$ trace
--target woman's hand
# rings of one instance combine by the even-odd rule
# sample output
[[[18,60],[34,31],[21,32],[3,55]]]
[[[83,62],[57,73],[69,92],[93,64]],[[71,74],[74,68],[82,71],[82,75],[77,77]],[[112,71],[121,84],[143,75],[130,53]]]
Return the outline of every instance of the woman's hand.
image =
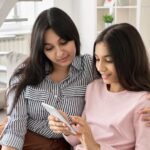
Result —
[[[96,142],[93,136],[90,128],[86,121],[82,118],[81,117],[73,116],[71,118],[73,123],[76,124],[77,132],[76,136],[78,137],[84,147],[88,150],[98,150],[100,149],[100,145],[96,143]]]
[[[72,134],[70,130],[65,123],[64,123],[60,121],[59,120],[59,119],[51,115],[50,114],[48,118],[49,122],[49,126],[51,130],[55,133],[60,134],[58,133],[62,133],[67,136]],[[64,118],[69,122],[68,117],[67,119],[67,114],[61,111],[59,111]]]
[[[142,121],[144,121],[146,126],[150,127],[150,107],[146,107],[140,110],[140,114],[142,114]],[[150,94],[147,94],[146,97],[149,101],[150,99]]]
[[[150,107],[147,107],[143,108],[141,111],[140,109],[140,114],[142,114],[142,121],[144,121],[146,126],[149,127],[150,127]]]

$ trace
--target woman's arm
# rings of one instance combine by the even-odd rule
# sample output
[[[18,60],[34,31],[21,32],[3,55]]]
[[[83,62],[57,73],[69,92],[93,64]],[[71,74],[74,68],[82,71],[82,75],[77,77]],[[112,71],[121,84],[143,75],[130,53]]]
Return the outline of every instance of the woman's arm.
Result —
[[[24,137],[26,133],[27,129],[27,117],[28,119],[27,112],[27,103],[24,98],[24,92],[22,92],[15,106],[12,111],[11,115],[8,118],[8,122],[6,126],[3,134],[0,140],[0,145],[3,145],[3,148],[11,147],[11,148],[13,147],[17,149],[21,149],[23,145],[24,141]],[[10,102],[14,100],[15,92],[15,90],[14,90],[10,92],[8,96],[8,102]]]

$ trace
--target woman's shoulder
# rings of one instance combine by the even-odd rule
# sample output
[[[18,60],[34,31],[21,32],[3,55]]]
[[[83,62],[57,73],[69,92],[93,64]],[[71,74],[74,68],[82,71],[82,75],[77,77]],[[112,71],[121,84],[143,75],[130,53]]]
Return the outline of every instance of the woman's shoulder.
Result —
[[[150,104],[150,99],[149,101],[147,97],[149,93],[150,92],[145,91],[142,91],[138,92],[133,92],[132,97],[136,99],[137,99],[137,104],[141,105],[142,104],[149,103]],[[150,105],[149,105],[149,106],[150,106]]]
[[[93,67],[93,61],[92,56],[88,54],[85,54],[80,56],[81,60],[81,64],[82,70],[84,67],[84,70],[90,70],[91,71]]]
[[[126,94],[127,95],[132,97],[136,99],[138,100],[136,101],[140,101],[146,99],[146,95],[149,93],[146,91],[127,91]]]
[[[88,84],[87,88],[89,88],[93,89],[99,87],[100,88],[105,85],[104,84],[102,80],[103,79],[96,79],[94,80],[90,83]]]
[[[92,66],[92,56],[88,54],[86,54],[82,55],[76,56],[72,63],[73,66],[77,66],[80,67],[83,66],[81,67],[90,66],[88,65]]]
[[[135,116],[137,116],[139,118],[140,113],[136,113],[139,112],[141,109],[150,107],[150,100],[148,99],[148,95],[149,93],[145,91],[142,92],[137,92],[132,95],[132,100],[135,101],[135,107],[134,112]],[[135,120],[137,120],[136,118]]]
[[[130,91],[126,90],[125,92],[117,96],[121,97],[119,98],[126,102],[127,103],[134,108],[135,108],[135,111],[147,105],[148,106],[150,106],[150,100],[148,100],[147,96],[148,92],[144,91]]]
[[[82,70],[85,74],[86,72],[88,76],[89,73],[91,76],[92,72],[92,64],[93,66],[92,60],[92,56],[88,54],[86,54],[84,55],[76,56],[74,60],[73,61],[72,66],[73,66],[79,70]]]
[[[83,62],[92,62],[93,59],[91,55],[89,54],[85,54],[80,56]]]

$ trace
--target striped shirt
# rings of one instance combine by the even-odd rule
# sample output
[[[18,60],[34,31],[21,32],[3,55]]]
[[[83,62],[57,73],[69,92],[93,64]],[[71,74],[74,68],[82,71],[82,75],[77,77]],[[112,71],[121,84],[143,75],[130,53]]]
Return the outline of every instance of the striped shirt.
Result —
[[[36,86],[27,86],[25,90],[21,94],[18,101],[13,110],[10,117],[2,138],[0,141],[0,144],[10,146],[20,150],[23,146],[24,140],[25,135],[28,129],[45,137],[50,138],[59,138],[63,135],[53,133],[50,129],[48,125],[48,117],[49,113],[45,110],[41,104],[43,102],[51,105],[58,109],[63,111],[70,115],[81,115],[84,107],[85,101],[84,102],[86,88],[89,82],[93,80],[92,64],[92,60],[91,56],[87,55],[82,56],[77,56],[73,61],[67,78],[60,82],[59,83],[55,83],[47,77],[39,84]],[[9,99],[13,99],[15,94],[14,92],[9,94]]]

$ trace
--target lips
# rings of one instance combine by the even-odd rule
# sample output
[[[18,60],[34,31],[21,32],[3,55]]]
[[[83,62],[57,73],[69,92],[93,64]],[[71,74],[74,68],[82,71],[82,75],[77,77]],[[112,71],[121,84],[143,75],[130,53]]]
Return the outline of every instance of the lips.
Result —
[[[101,74],[101,77],[104,79],[108,79],[110,75],[111,74],[107,75],[109,74],[105,75],[107,74]]]
[[[69,56],[67,56],[63,58],[58,60],[59,62],[63,62],[67,61],[67,60]]]

